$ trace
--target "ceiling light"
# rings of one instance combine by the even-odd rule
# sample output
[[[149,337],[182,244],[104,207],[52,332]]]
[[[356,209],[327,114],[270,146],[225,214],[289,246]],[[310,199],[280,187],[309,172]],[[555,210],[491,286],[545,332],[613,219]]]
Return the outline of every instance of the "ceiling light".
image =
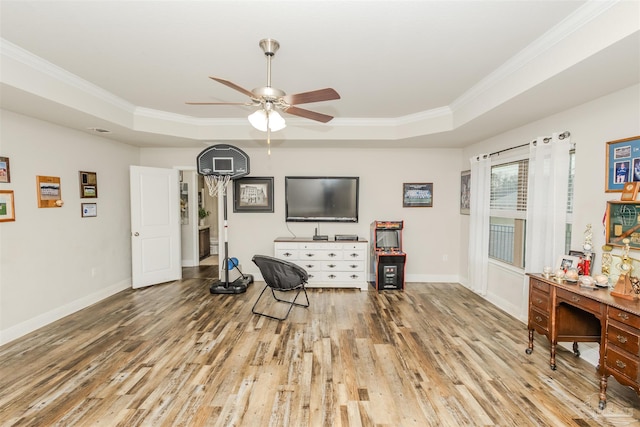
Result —
[[[265,109],[261,109],[248,116],[248,119],[252,126],[258,130],[265,132],[267,131],[267,122],[269,125],[270,130],[274,132],[282,129],[286,127],[286,124],[284,119],[278,112],[273,110],[269,111],[263,110]]]

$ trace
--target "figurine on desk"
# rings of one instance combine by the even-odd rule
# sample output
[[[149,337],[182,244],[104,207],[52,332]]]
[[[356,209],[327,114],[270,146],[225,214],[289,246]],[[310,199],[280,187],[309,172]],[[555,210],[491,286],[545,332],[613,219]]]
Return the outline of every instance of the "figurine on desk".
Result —
[[[624,245],[622,255],[620,256],[621,261],[617,266],[620,272],[620,275],[616,283],[614,289],[609,293],[613,296],[631,300],[638,298],[638,294],[640,294],[640,280],[636,277],[631,275],[634,268],[633,265],[633,261],[639,261],[629,256],[630,245],[629,247],[630,240],[626,237],[623,241]]]

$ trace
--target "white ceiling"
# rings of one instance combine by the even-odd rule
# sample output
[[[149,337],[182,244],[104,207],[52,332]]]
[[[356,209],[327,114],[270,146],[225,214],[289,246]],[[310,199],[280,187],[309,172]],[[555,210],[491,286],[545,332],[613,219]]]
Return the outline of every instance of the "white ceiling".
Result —
[[[249,90],[266,84],[266,60],[257,42],[263,38],[275,38],[281,45],[272,62],[272,85],[290,94],[331,87],[341,95],[341,100],[302,105],[308,109],[337,117],[326,125],[285,114],[287,129],[271,135],[275,145],[338,147],[460,147],[640,82],[640,8],[638,0],[622,2],[512,0],[508,1],[332,1],[328,0],[266,1],[61,1],[1,0],[0,7],[2,46],[1,107],[82,130],[96,126],[113,132],[104,136],[143,146],[193,146],[219,141],[242,146],[262,146],[266,135],[251,128],[246,119],[252,108],[239,106],[189,106],[184,101],[245,102],[245,96],[208,78],[214,76],[229,80]]]

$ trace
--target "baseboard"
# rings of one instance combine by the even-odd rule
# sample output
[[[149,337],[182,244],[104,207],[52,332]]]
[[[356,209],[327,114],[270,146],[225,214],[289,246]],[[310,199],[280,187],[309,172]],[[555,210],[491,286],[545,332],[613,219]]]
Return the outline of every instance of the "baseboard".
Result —
[[[131,287],[131,279],[128,279],[74,301],[50,311],[42,314],[13,326],[6,329],[0,330],[0,346],[23,336],[51,323],[87,307],[115,294]]]

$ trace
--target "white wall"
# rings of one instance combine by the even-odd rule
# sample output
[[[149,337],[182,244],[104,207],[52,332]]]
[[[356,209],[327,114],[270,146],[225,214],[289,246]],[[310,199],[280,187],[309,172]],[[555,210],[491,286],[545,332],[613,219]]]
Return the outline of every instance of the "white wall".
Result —
[[[130,285],[131,269],[129,187],[129,165],[139,163],[139,152],[136,148],[6,111],[0,109],[2,126],[0,132],[0,155],[10,158],[11,182],[0,184],[0,190],[14,190],[16,222],[0,222],[0,343],[4,343],[102,299]],[[36,175],[61,177],[61,196],[65,203],[62,208],[37,208]],[[79,171],[97,172],[99,198],[82,200],[97,203],[97,218],[82,218],[79,184]]]
[[[250,177],[274,177],[274,213],[233,213],[231,184],[228,199],[229,254],[239,259],[245,273],[258,274],[258,270],[250,261],[254,254],[273,255],[273,239],[283,236],[312,236],[318,223],[285,223],[284,218],[284,176],[292,175],[360,176],[360,217],[358,223],[319,223],[319,234],[356,234],[369,240],[371,222],[375,220],[404,220],[404,249],[407,254],[406,281],[459,281],[458,271],[459,265],[459,174],[458,167],[461,149],[414,150],[402,149],[283,149],[276,146],[269,157],[266,148],[244,149],[250,159]],[[194,163],[199,150],[175,149],[150,149],[142,148],[141,161],[144,166],[169,167]],[[404,182],[432,182],[434,186],[434,208],[402,208],[402,191]]]

